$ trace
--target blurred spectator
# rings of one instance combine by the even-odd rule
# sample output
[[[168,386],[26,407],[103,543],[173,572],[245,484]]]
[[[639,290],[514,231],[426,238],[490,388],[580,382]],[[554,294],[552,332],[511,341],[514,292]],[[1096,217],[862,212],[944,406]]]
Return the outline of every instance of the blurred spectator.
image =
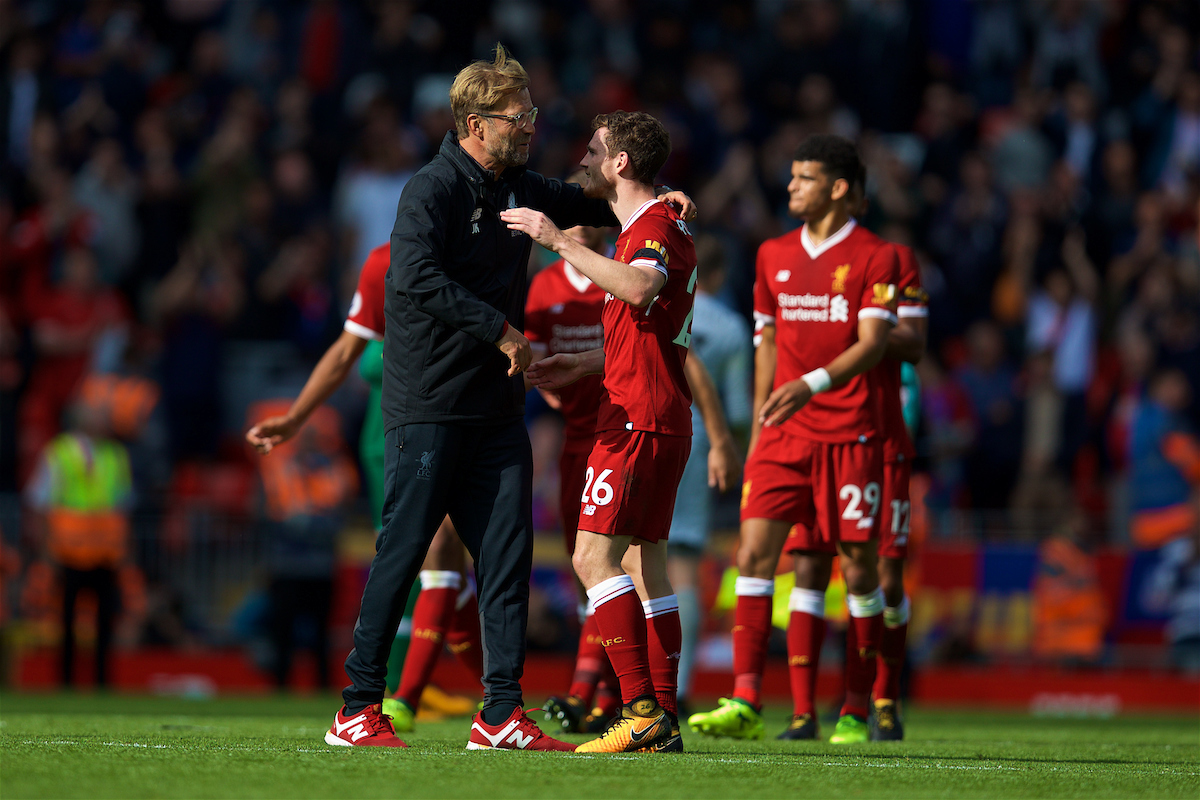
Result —
[[[963,386],[945,373],[935,356],[928,354],[916,365],[921,389],[921,406],[928,435],[925,441],[931,466],[931,485],[925,500],[931,508],[942,509],[962,507],[967,504],[967,458],[976,440],[976,426],[972,410],[972,401]]]
[[[1059,90],[1072,80],[1085,81],[1095,94],[1103,94],[1106,88],[1099,52],[1099,34],[1107,4],[1085,0],[1050,0],[1050,2],[1034,4],[1035,13],[1039,14],[1031,66],[1031,76],[1034,86]]]
[[[1191,403],[1190,388],[1184,376],[1177,370],[1158,371],[1151,379],[1145,400],[1135,413],[1130,434],[1132,539],[1139,548],[1156,549],[1172,541],[1189,535],[1198,525],[1195,495],[1200,484],[1200,443],[1180,413]]]
[[[1191,535],[1173,542],[1162,548],[1159,564],[1145,585],[1145,603],[1148,608],[1166,613],[1169,617],[1166,629],[1166,636],[1171,648],[1170,660],[1176,668],[1189,673],[1200,673],[1200,527],[1194,527]]]
[[[1042,287],[1028,300],[1027,347],[1035,355],[1044,353],[1050,356],[1054,387],[1061,396],[1061,413],[1057,425],[1061,433],[1061,443],[1055,462],[1069,476],[1075,455],[1083,443],[1086,432],[1086,394],[1095,370],[1096,323],[1093,306],[1098,290],[1096,275],[1086,253],[1081,232],[1073,230],[1064,241],[1062,251],[1064,268],[1051,270],[1042,281]]]
[[[101,281],[108,286],[124,282],[137,254],[140,233],[135,211],[138,198],[138,184],[126,165],[121,146],[115,139],[103,139],[94,146],[90,158],[79,173],[75,183],[75,197],[81,208],[85,209],[95,220],[96,232],[93,247],[97,257]]]
[[[73,686],[76,612],[80,591],[87,588],[96,596],[95,686],[108,686],[110,651],[114,625],[120,606],[118,571],[128,557],[129,520],[127,514],[133,495],[128,455],[123,445],[113,439],[102,408],[83,402],[73,404],[69,430],[55,437],[41,454],[36,472],[25,489],[26,504],[40,516],[46,557],[59,567],[62,592],[61,682],[64,687]]]
[[[27,476],[33,459],[60,428],[60,417],[77,389],[92,359],[104,350],[112,351],[124,337],[127,312],[119,296],[110,289],[99,284],[96,260],[90,249],[77,246],[66,250],[58,267],[62,274],[58,280],[27,292],[26,310],[35,359],[19,409],[22,476]],[[27,287],[35,279],[27,272]]]
[[[973,507],[985,509],[1006,508],[1016,482],[1020,465],[1024,410],[1017,372],[1007,360],[1002,334],[996,325],[989,321],[979,321],[972,325],[966,336],[968,361],[954,376],[967,396],[976,430],[973,445],[966,466],[966,478]],[[922,381],[926,392],[930,390],[922,373]]]

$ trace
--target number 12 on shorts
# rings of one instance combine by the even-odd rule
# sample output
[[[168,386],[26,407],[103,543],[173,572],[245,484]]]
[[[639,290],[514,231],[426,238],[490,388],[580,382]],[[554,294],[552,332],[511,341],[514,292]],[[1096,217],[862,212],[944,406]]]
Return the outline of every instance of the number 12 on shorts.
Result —
[[[891,531],[895,536],[895,545],[902,546],[906,543],[910,530],[911,506],[910,501],[891,500]]]

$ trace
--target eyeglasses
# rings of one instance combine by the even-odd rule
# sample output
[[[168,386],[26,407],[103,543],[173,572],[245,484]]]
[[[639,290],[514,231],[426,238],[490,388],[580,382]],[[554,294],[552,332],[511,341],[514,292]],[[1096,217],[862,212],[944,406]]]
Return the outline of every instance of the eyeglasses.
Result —
[[[492,114],[477,112],[477,116],[493,119],[502,119],[508,121],[518,128],[524,127],[525,123],[535,124],[538,114],[539,108],[533,107],[532,109],[514,114]]]

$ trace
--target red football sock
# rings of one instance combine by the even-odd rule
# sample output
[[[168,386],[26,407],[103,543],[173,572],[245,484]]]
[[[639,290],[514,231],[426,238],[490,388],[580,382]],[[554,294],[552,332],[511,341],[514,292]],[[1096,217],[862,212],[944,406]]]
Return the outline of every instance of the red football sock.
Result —
[[[869,714],[870,692],[875,679],[876,665],[883,629],[883,612],[866,617],[850,616],[850,629],[847,636],[846,672],[846,696],[840,714],[853,714],[865,719]]]
[[[663,598],[654,598],[642,604],[646,614],[649,665],[659,706],[677,717],[678,670],[682,638],[677,597],[671,595]]]
[[[448,648],[477,681],[482,681],[483,671],[483,659],[478,604],[475,592],[467,588],[467,596],[453,613],[450,627],[445,640]]]
[[[877,665],[877,672],[873,692],[875,699],[898,700],[900,691],[900,679],[906,652],[906,640],[908,623],[894,627],[884,627]]]
[[[622,575],[602,582],[588,591],[595,610],[594,614],[607,655],[612,664],[620,683],[622,703],[628,703],[642,696],[654,696],[654,684],[648,661],[646,622],[641,604],[628,576]]]
[[[770,632],[773,596],[738,595],[736,604],[735,623],[732,633],[734,652],[734,697],[745,701],[757,709],[761,707],[761,687]]]
[[[453,612],[458,589],[454,587],[422,589],[414,606],[411,640],[396,696],[404,701],[411,709],[416,710],[422,693],[430,678],[441,652],[446,634]]]
[[[569,690],[569,694],[581,698],[589,710],[595,697],[597,685],[605,671],[611,671],[602,642],[595,614],[586,615],[580,634],[575,670]]]
[[[820,653],[827,629],[825,617],[794,610],[790,616],[787,637],[789,675],[795,715],[815,714],[815,695],[819,666]]]

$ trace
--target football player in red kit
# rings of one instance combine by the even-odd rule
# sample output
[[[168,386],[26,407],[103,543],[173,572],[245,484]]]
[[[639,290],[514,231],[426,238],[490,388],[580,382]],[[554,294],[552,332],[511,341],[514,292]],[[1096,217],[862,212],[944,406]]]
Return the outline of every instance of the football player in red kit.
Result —
[[[714,711],[691,715],[688,725],[701,734],[754,738],[763,736],[760,690],[770,626],[775,571],[783,548],[800,551],[797,588],[792,592],[789,637],[820,643],[824,637],[824,595],[835,554],[839,554],[859,644],[874,657],[881,636],[883,603],[877,575],[876,544],[883,473],[882,425],[877,382],[869,372],[884,356],[889,332],[895,325],[897,259],[892,247],[856,224],[850,215],[851,189],[864,170],[852,143],[838,136],[818,135],[804,139],[794,155],[788,212],[806,221],[802,229],[763,243],[757,257],[755,291],[756,348],[755,371],[755,419],[743,486],[734,641],[734,694]],[[860,724],[865,741],[870,680],[863,686],[852,684],[849,696],[861,697],[860,706],[848,703],[832,741],[848,741],[842,731]],[[813,709],[799,709],[782,738],[814,738],[817,732]]]
[[[694,247],[688,227],[670,207],[656,200],[653,181],[670,151],[668,134],[660,122],[643,112],[617,112],[596,117],[583,166],[587,174],[586,193],[608,199],[622,227],[614,261],[587,250],[555,228],[544,215],[524,208],[502,212],[505,221],[561,255],[608,293],[603,313],[604,348],[574,355],[561,354],[531,365],[528,374],[535,386],[554,390],[587,374],[604,373],[594,446],[588,457],[573,564],[591,602],[606,652],[620,680],[623,713],[596,739],[579,746],[578,752],[670,751],[683,749],[676,716],[676,679],[681,635],[677,604],[666,573],[667,538],[677,489],[691,445],[691,394],[685,376],[696,276]]]
[[[606,293],[562,258],[537,273],[531,281],[526,306],[525,334],[531,343],[535,360],[559,353],[579,353],[603,347],[602,315]],[[551,696],[544,705],[547,721],[555,720],[568,732],[599,732],[618,711],[620,705],[614,673],[605,653],[592,606],[584,593],[580,608],[581,631],[574,675],[566,696]],[[600,376],[592,375],[544,395],[562,414],[565,424],[560,462],[560,509],[567,555],[574,553],[588,458],[593,445],[602,386]],[[702,455],[707,458],[709,484],[723,490],[737,480],[741,466],[714,381],[699,358],[689,350],[685,365],[685,375],[710,441],[719,442]],[[579,226],[563,232],[588,249],[611,258],[616,249],[607,243],[602,229]],[[581,184],[587,179],[581,174],[567,180]]]
[[[897,712],[900,676],[904,658],[910,605],[904,589],[903,568],[907,557],[911,510],[909,484],[915,452],[905,423],[901,398],[901,362],[916,363],[923,356],[927,340],[928,296],[921,286],[919,266],[912,248],[902,244],[893,244],[899,263],[897,325],[889,335],[886,356],[875,368],[880,386],[883,417],[884,470],[880,519],[879,576],[885,602],[882,636],[873,691],[874,709],[870,734],[873,740],[903,740],[903,727]],[[847,647],[848,658],[860,650],[851,640]]]

